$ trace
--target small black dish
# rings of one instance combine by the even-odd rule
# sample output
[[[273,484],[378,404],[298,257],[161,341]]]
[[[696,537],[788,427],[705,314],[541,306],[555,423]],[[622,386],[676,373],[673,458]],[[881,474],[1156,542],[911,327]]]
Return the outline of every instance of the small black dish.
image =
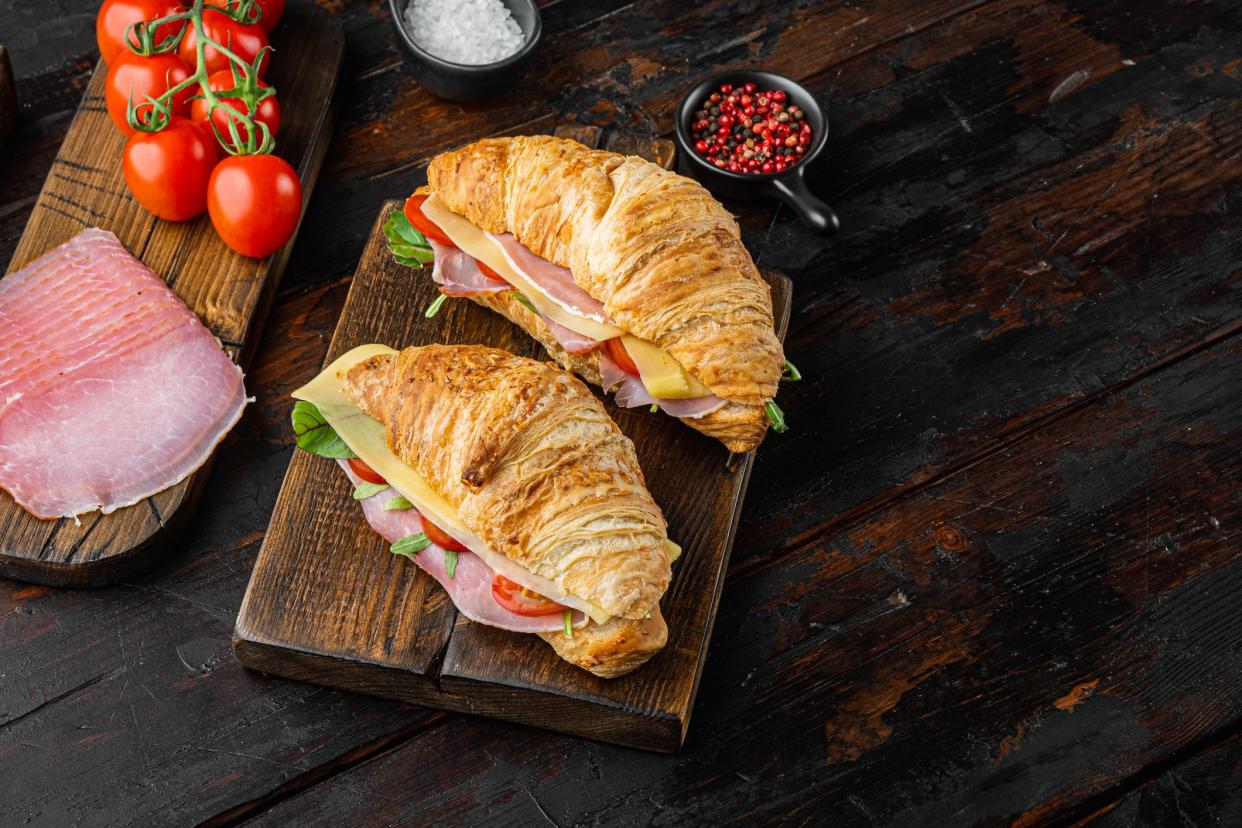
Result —
[[[542,35],[542,22],[540,13],[533,0],[502,0],[523,32],[526,41],[517,53],[499,62],[479,65],[469,65],[450,62],[435,56],[417,46],[405,24],[405,10],[411,0],[389,0],[390,11],[401,42],[412,59],[415,77],[422,86],[437,97],[458,102],[476,101],[504,92],[514,86],[529,62]]]
[[[805,183],[805,171],[825,146],[828,133],[828,121],[825,113],[813,96],[799,84],[779,74],[760,70],[734,70],[713,76],[698,84],[684,99],[676,114],[676,140],[683,157],[687,159],[695,175],[712,192],[726,197],[747,200],[768,196],[776,197],[790,207],[805,225],[817,233],[827,235],[839,229],[839,221],[833,209],[813,194]],[[724,82],[737,86],[751,81],[762,88],[785,90],[791,103],[796,104],[804,113],[815,135],[801,161],[783,172],[766,174],[740,174],[718,168],[696,153],[690,127],[698,105]]]

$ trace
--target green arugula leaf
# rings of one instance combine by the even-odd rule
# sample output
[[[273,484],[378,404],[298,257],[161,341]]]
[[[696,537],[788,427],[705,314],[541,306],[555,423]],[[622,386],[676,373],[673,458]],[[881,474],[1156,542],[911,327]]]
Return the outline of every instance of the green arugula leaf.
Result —
[[[446,294],[441,293],[425,311],[424,316],[429,319],[434,317],[439,311],[444,302],[448,298]]]
[[[786,359],[784,371],[781,377],[782,381],[796,382],[802,380],[802,375],[793,363]]]
[[[455,550],[445,550],[445,560],[446,570],[448,578],[452,579],[454,578],[458,560],[458,552]]]
[[[564,610],[563,615],[564,633],[567,638],[573,638],[572,616],[572,612],[569,610]]]
[[[389,488],[387,484],[383,483],[372,483],[362,482],[356,487],[353,494],[353,498],[357,500],[361,500],[369,498]]]
[[[313,454],[325,457],[347,459],[357,457],[344,442],[312,403],[304,401],[297,401],[292,412],[292,422],[298,447]]]
[[[426,535],[422,533],[405,536],[391,545],[390,551],[395,554],[411,557],[429,546],[431,542]]]
[[[434,253],[424,235],[411,225],[409,221],[402,212],[396,211],[390,215],[383,228],[391,251],[396,261],[403,265],[418,268],[424,267],[434,261]]]
[[[535,307],[528,298],[518,291],[512,290],[507,292],[507,295],[511,295],[532,312],[538,314],[538,312]]]
[[[413,508],[413,504],[406,498],[398,495],[391,498],[384,503],[384,510],[407,510]]]
[[[765,411],[770,422],[772,429],[777,433],[783,433],[787,431],[788,427],[783,412],[772,399],[765,402]]]

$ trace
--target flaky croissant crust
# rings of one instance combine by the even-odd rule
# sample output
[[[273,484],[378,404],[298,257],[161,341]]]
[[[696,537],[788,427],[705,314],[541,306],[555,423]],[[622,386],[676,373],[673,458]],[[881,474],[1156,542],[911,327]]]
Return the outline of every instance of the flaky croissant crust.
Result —
[[[457,509],[462,522],[496,551],[555,583],[564,592],[596,603],[611,614],[638,620],[654,609],[671,579],[665,520],[647,490],[631,441],[621,433],[592,393],[573,376],[551,365],[479,345],[444,346],[432,345],[371,358],[349,369],[346,391],[362,410],[385,426],[389,448]]]
[[[428,168],[429,186],[447,206],[490,233],[510,232],[537,255],[572,270],[576,283],[604,304],[606,312],[620,327],[667,350],[717,395],[734,403],[759,408],[776,393],[785,358],[775,333],[770,292],[742,243],[737,223],[700,184],[642,159],[588,148],[576,142],[547,136],[484,139],[435,157]]]

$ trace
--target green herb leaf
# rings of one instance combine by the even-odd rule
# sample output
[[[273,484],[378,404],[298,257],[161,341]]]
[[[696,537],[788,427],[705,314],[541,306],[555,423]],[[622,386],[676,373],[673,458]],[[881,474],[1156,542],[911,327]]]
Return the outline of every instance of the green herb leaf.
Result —
[[[783,433],[789,429],[782,411],[772,399],[765,402],[765,411],[770,422],[772,429],[777,433]]]
[[[353,494],[353,498],[357,500],[363,500],[371,497],[389,488],[386,483],[372,483],[362,482],[356,487]]]
[[[439,311],[444,302],[448,298],[446,294],[441,293],[425,311],[424,316],[429,319],[434,317]]]
[[[431,542],[426,535],[422,533],[405,536],[391,545],[390,551],[395,554],[411,557],[429,546]]]
[[[802,380],[802,375],[793,363],[786,359],[785,362],[785,368],[781,378],[782,381],[798,382]]]
[[[455,550],[446,550],[444,559],[448,578],[452,579],[454,578],[458,560],[458,552]]]
[[[650,412],[655,413],[659,411],[659,403],[653,403],[650,407]]]
[[[427,264],[434,261],[434,253],[429,249],[411,245],[397,244],[390,244],[390,249],[396,258],[415,259],[421,264]]]
[[[572,616],[572,612],[569,610],[564,610],[563,615],[564,633],[567,638],[573,638]]]
[[[390,250],[397,262],[403,265],[420,268],[434,261],[434,253],[424,235],[412,225],[402,212],[396,211],[390,215],[383,228],[388,241]]]
[[[407,510],[413,508],[413,504],[406,498],[398,495],[389,499],[383,506],[384,510]]]
[[[425,247],[429,244],[424,235],[412,225],[402,211],[394,211],[384,225],[385,235],[395,244],[403,244]]]
[[[323,457],[347,459],[357,457],[354,453],[336,433],[319,411],[311,402],[297,401],[292,412],[292,421],[298,448]]]
[[[539,314],[535,307],[528,298],[518,291],[515,290],[507,291],[507,295],[511,295],[532,312]]]

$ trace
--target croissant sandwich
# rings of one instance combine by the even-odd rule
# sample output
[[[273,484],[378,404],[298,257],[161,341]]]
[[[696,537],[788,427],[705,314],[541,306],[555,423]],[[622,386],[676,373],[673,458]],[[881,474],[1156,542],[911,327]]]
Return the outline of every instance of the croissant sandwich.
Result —
[[[339,358],[295,394],[294,426],[300,448],[336,459],[351,482],[368,522],[391,544],[391,551],[408,557],[444,587],[463,616],[476,622],[541,636],[564,659],[602,677],[617,677],[638,667],[664,646],[668,632],[658,604],[670,581],[670,565],[681,550],[667,538],[665,518],[647,490],[631,441],[618,430],[594,395],[574,376],[553,366],[484,346],[425,346],[396,351],[381,345],[362,345]]]
[[[393,252],[402,264],[421,267],[434,262],[433,276],[442,294],[428,314],[434,313],[444,296],[465,296],[504,315],[542,343],[557,363],[614,394],[622,407],[655,406],[740,453],[760,444],[769,425],[783,431],[785,419],[773,400],[786,364],[774,327],[770,291],[744,247],[734,218],[699,184],[642,159],[591,149],[571,140],[536,136],[482,140],[434,157],[428,169],[429,186],[416,192],[386,226]]]

